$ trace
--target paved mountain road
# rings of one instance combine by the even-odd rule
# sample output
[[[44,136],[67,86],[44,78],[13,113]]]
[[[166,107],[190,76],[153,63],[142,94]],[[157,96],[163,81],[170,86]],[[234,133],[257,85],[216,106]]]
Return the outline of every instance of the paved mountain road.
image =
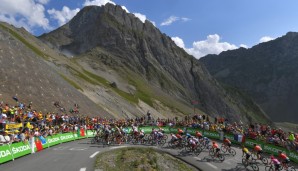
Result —
[[[0,170],[11,171],[69,171],[94,171],[93,167],[94,167],[95,158],[96,154],[106,151],[126,147],[133,146],[135,145],[112,146],[103,148],[103,145],[91,144],[90,141],[92,139],[81,139],[83,140],[74,141],[57,145],[43,150],[43,151],[28,155],[7,163],[0,165]],[[185,154],[179,150],[163,148],[154,147],[155,149],[164,151],[170,154],[187,162],[201,170],[208,171],[239,171],[246,170],[241,163],[242,157],[242,153],[240,148],[234,148],[238,154],[235,156],[225,156],[226,158],[225,162],[220,162],[216,160],[212,160],[209,156],[208,152],[204,151],[198,156],[189,154]],[[264,166],[259,163],[260,170],[264,170]],[[139,146],[142,147],[151,147],[153,146]]]

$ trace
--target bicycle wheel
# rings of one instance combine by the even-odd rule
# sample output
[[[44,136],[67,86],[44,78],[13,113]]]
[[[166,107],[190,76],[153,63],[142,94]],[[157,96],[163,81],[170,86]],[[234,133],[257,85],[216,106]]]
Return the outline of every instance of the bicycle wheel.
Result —
[[[242,164],[246,167],[247,167],[249,163],[247,162],[249,161],[244,158],[242,158]]]
[[[261,160],[264,165],[267,165],[268,163],[268,159],[264,157],[262,157]]]
[[[291,167],[288,167],[288,171],[296,171],[296,170],[293,166],[289,166]]]
[[[220,149],[221,149],[222,152],[225,153],[227,152],[227,147],[222,144]]]
[[[209,150],[209,155],[212,156],[214,156],[214,150],[212,149]]]
[[[273,166],[272,165],[268,165],[265,167],[265,171],[274,171],[275,170]]]
[[[195,150],[194,153],[195,155],[199,155],[203,150],[199,145]]]
[[[231,148],[229,152],[233,157],[234,155],[235,157],[236,153],[235,149]]]
[[[251,164],[252,169],[255,171],[259,171],[259,167],[255,164]]]
[[[223,162],[225,159],[224,155],[220,154],[218,154],[218,157],[221,162]]]

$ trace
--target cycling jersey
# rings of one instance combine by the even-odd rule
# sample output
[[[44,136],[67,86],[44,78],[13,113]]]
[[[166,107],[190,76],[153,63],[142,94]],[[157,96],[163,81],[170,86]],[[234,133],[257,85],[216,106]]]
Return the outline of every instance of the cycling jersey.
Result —
[[[287,155],[283,153],[282,153],[277,157],[279,157],[284,160],[289,158],[287,156]]]
[[[279,165],[280,163],[278,159],[274,158],[275,159],[271,159],[272,163],[275,165]]]
[[[250,151],[246,148],[242,148],[244,149],[242,150],[244,153],[248,153]]]
[[[216,143],[212,145],[212,149],[213,148],[217,149],[218,148],[218,144]]]
[[[256,146],[255,145],[254,150],[258,152],[263,150],[262,149],[260,146]]]

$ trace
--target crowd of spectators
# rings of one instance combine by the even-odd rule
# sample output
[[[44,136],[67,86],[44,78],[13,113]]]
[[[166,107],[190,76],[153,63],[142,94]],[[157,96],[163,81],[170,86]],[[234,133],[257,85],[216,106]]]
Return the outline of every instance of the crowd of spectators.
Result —
[[[32,136],[41,136],[46,137],[58,133],[75,132],[80,128],[89,129],[93,130],[94,128],[104,124],[115,124],[124,127],[133,125],[140,126],[169,126],[173,128],[180,126],[183,127],[194,128],[198,128],[202,130],[214,131],[218,132],[221,131],[227,134],[240,134],[248,138],[286,148],[290,150],[298,151],[298,134],[293,132],[286,132],[279,128],[273,128],[272,126],[264,124],[256,123],[245,124],[240,121],[238,122],[231,123],[225,118],[221,117],[211,118],[207,115],[202,115],[186,116],[182,118],[175,117],[170,119],[153,118],[149,111],[146,116],[141,117],[120,119],[110,119],[99,117],[91,117],[77,113],[69,112],[69,113],[64,110],[58,110],[54,112],[43,113],[33,108],[33,103],[26,104],[18,101],[19,100],[15,97],[16,105],[10,105],[3,102],[0,103],[0,144],[15,143],[15,142],[26,141]],[[10,124],[21,124],[20,127],[12,129],[6,129],[6,125]],[[78,105],[75,103],[75,111],[78,111]],[[54,105],[60,108],[61,106],[55,102]]]

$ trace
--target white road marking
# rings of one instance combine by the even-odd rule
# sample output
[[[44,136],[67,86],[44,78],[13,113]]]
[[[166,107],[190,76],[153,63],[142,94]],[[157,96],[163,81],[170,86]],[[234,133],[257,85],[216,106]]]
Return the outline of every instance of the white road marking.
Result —
[[[115,146],[117,147],[112,147],[109,149],[113,149],[124,148],[128,146]]]
[[[206,164],[215,169],[218,169],[218,167],[213,165],[214,164],[208,163],[206,163]]]
[[[202,159],[198,157],[194,157],[195,159],[200,160]]]
[[[88,158],[92,158],[96,156],[99,152],[100,151],[98,151],[94,153]]]
[[[74,151],[80,151],[87,150],[89,148],[79,147],[72,147],[74,148],[70,148],[69,150]]]
[[[86,168],[80,168],[80,171],[86,171]]]
[[[70,147],[71,146],[60,146],[62,147],[57,147],[52,150],[64,150]]]

